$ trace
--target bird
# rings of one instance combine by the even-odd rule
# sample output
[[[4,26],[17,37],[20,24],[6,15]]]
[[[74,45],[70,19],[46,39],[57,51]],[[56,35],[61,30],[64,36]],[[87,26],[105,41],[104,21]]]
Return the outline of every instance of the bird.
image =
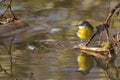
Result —
[[[83,53],[81,53],[77,56],[78,70],[76,71],[80,72],[85,75],[89,73],[89,72],[92,68],[94,66],[94,62],[91,56],[87,54],[82,52]]]
[[[94,30],[93,26],[87,21],[85,20],[76,25],[77,26],[78,26],[77,36],[81,39],[81,43],[82,41],[82,39],[89,39],[92,35],[94,31]]]

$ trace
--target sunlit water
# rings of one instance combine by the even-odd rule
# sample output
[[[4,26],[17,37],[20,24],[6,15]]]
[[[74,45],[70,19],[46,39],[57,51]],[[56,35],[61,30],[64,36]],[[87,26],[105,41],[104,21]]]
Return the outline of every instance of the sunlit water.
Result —
[[[77,62],[77,55],[80,53],[72,48],[80,42],[80,39],[76,36],[76,32],[77,28],[73,26],[74,23],[79,20],[89,20],[94,26],[94,27],[103,22],[104,22],[106,16],[109,11],[108,8],[109,6],[108,1],[97,0],[76,0],[72,1],[72,0],[67,1],[63,0],[62,1],[52,0],[53,1],[45,0],[21,0],[13,2],[13,9],[15,13],[18,18],[26,20],[32,27],[40,27],[41,29],[38,33],[33,31],[33,32],[38,34],[32,35],[31,31],[29,35],[26,33],[20,33],[23,35],[19,35],[17,36],[21,38],[19,39],[15,39],[17,40],[13,47],[13,54],[12,52],[13,58],[13,73],[14,77],[18,80],[104,80],[105,76],[104,71],[100,68],[96,67],[96,65],[91,69],[89,74],[87,75],[83,75],[80,73],[75,71],[78,69]],[[6,50],[1,45],[0,63],[4,69],[5,68],[9,73],[10,71],[10,59],[8,54]],[[0,73],[0,80],[9,80],[10,78],[9,76],[2,71]],[[114,28],[118,31],[119,28]],[[22,37],[25,38],[25,39],[21,39]],[[116,3],[114,2],[115,3],[111,5],[113,5]],[[26,38],[25,37],[29,36]]]

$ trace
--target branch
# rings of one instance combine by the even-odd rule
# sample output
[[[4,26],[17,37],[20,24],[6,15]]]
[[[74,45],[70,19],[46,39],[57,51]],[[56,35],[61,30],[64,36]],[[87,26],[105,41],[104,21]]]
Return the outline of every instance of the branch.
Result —
[[[118,8],[120,8],[120,3],[117,3],[119,4],[115,6],[108,15],[104,23],[107,24],[108,24],[111,18]]]
[[[76,46],[73,47],[73,48],[85,53],[87,53],[87,54],[95,56],[99,58],[106,59],[110,57],[106,56],[108,54],[105,54],[109,52],[109,50],[108,49],[96,47],[88,47],[80,45]]]
[[[89,44],[98,33],[100,35],[104,30],[106,32],[107,40],[109,40],[109,30],[108,29],[110,25],[110,21],[113,15],[117,10],[119,7],[120,9],[120,3],[117,3],[119,4],[115,6],[107,16],[107,17],[104,23],[100,25],[97,26],[97,30],[89,40],[86,44],[86,46],[89,45]]]

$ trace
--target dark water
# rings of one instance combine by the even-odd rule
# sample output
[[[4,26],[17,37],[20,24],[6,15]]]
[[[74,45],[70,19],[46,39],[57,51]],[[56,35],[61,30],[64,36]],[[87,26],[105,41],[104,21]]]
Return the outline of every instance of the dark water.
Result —
[[[92,69],[88,75],[83,75],[75,70],[79,69],[78,68],[76,60],[79,53],[79,52],[73,49],[72,47],[78,44],[79,40],[77,36],[76,37],[76,32],[77,28],[72,26],[78,21],[85,20],[89,20],[94,27],[99,24],[103,22],[104,22],[105,18],[106,18],[107,14],[112,7],[118,3],[118,0],[112,1],[110,5],[108,0],[56,0],[17,0],[12,3],[12,8],[16,16],[17,17],[21,19],[25,20],[29,23],[31,27],[37,27],[36,29],[39,27],[40,30],[34,32],[31,31],[17,35],[16,42],[15,44],[14,44],[12,56],[13,54],[13,67],[12,65],[14,78],[17,78],[17,80],[103,80],[106,78],[104,73],[102,69],[95,66]],[[2,45],[0,51],[0,63],[4,69],[5,68],[9,73],[10,71],[10,59],[8,54],[7,53],[6,49],[4,49]],[[2,71],[0,73],[0,80],[8,80],[12,77],[10,77]],[[119,23],[116,23],[115,27],[112,30],[114,34],[114,31],[119,31],[119,26],[118,28]],[[109,6],[111,6],[110,8],[109,10]],[[2,12],[1,8],[0,12]]]

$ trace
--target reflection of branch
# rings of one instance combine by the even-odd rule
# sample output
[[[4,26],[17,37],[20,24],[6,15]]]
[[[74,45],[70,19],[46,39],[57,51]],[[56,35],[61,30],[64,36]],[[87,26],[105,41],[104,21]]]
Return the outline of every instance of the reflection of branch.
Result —
[[[15,36],[16,35],[14,35],[11,40],[9,46],[10,44],[9,48],[7,47],[5,43],[3,43],[3,45],[7,51],[10,57],[10,68],[11,76],[13,76],[13,65],[12,58],[13,60],[12,53],[12,49],[13,43]]]
[[[13,76],[13,65],[12,58],[13,60],[12,53],[12,47],[15,36],[15,34],[10,42],[10,47],[9,51],[10,59],[10,64],[11,62],[10,66],[11,70],[10,68],[11,76]]]
[[[108,79],[109,80],[119,80],[120,78],[119,73],[119,69],[118,68],[114,66],[111,66],[107,65],[110,66],[106,69],[104,69],[105,75]]]
[[[10,0],[10,5],[9,3],[10,7],[9,5],[10,11],[14,19],[17,20],[17,19],[12,10],[11,11],[11,6],[12,0]]]
[[[8,12],[6,11],[10,10],[10,12],[15,20],[17,20],[17,19],[12,10],[11,7],[12,0],[10,0],[9,4],[6,9],[2,15],[0,15],[0,18],[4,18],[2,17]],[[2,1],[1,0],[1,2],[2,2]]]
[[[11,75],[4,69],[3,68],[0,63],[0,67],[1,71],[2,71],[8,75]]]

